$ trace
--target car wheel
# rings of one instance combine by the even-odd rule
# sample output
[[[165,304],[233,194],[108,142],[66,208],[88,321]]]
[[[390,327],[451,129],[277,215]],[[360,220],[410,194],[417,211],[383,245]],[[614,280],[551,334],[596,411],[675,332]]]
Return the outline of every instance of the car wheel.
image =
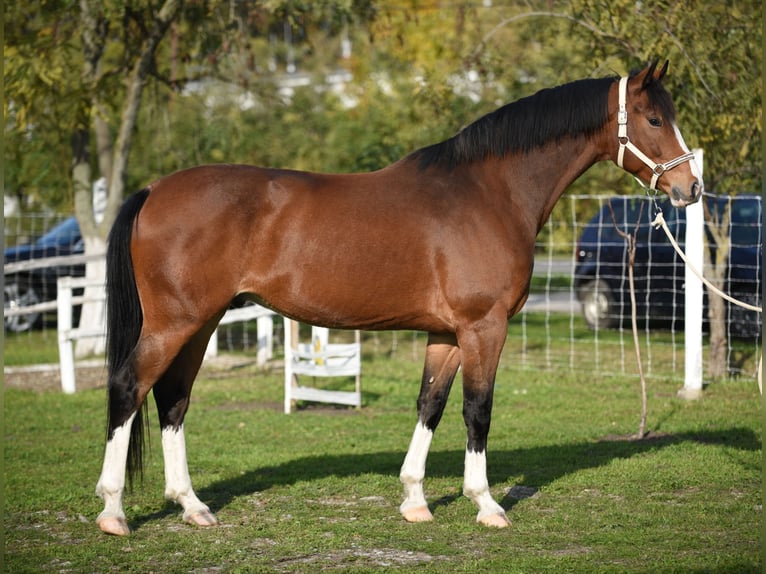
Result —
[[[16,309],[40,303],[40,299],[35,290],[31,287],[20,283],[16,282],[4,285],[4,310]],[[18,333],[27,331],[33,328],[41,319],[41,312],[20,315],[8,316],[6,315],[4,319],[5,329],[8,331]]]
[[[602,280],[596,279],[592,279],[583,284],[579,290],[579,299],[582,305],[582,310],[583,316],[587,324],[591,329],[602,328],[612,328],[617,326],[618,322],[614,295],[607,283]]]

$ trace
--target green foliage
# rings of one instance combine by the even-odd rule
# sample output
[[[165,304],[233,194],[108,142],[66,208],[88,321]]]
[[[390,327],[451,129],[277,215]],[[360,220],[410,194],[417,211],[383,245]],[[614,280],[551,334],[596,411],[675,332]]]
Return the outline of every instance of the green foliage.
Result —
[[[638,67],[654,58],[670,59],[671,64],[667,83],[676,103],[679,124],[690,146],[705,149],[705,184],[710,193],[752,193],[761,188],[761,103],[762,83],[760,77],[762,50],[761,2],[749,0],[726,3],[708,3],[702,8],[694,1],[637,3],[627,0],[608,3],[586,0],[572,3],[574,14],[606,35],[591,35],[589,45],[594,57],[602,60],[617,59],[632,67]]]
[[[679,124],[689,145],[706,149],[705,176],[708,192],[750,192],[760,187],[761,127],[761,47],[760,4],[752,0],[701,7],[690,0],[673,3],[593,0],[495,3],[386,2],[338,0],[311,2],[288,0],[235,4],[217,1],[189,4],[157,51],[152,77],[146,89],[127,176],[130,191],[165,173],[199,163],[231,161],[326,171],[354,171],[378,168],[421,146],[443,139],[485,112],[540,89],[583,77],[625,73],[655,58],[668,58],[671,63],[667,84],[677,104]],[[130,5],[112,1],[100,3],[103,17],[110,23],[98,84],[85,87],[80,81],[83,66],[79,6],[73,2],[6,3],[5,85],[6,89],[6,190],[55,209],[71,209],[71,136],[75,127],[99,112],[115,131],[125,97],[123,80],[154,5],[142,1]],[[575,193],[630,193],[637,189],[632,179],[610,166],[596,166],[572,186]],[[277,80],[284,76],[288,58],[314,79],[314,87],[298,89],[288,100],[277,93]],[[326,74],[342,68],[354,76],[342,97],[315,88],[322,85]],[[95,92],[104,106],[96,112],[82,105]],[[256,106],[241,110],[234,96],[248,94]],[[202,81],[206,92],[182,90],[188,81]],[[352,42],[351,57],[340,58],[343,41]],[[228,97],[209,97],[219,87]]]
[[[6,152],[5,171],[5,189],[10,195],[55,209],[71,205],[71,150],[69,142],[76,120],[76,114],[71,113],[76,101],[74,78],[69,72],[68,66],[72,56],[72,46],[62,41],[73,33],[75,28],[71,18],[63,18],[54,24],[52,20],[56,11],[47,4],[4,2],[5,34],[4,61],[4,116],[6,120],[4,148]]]
[[[19,196],[30,209],[50,207],[64,211],[72,211],[72,139],[79,127],[91,125],[96,115],[106,121],[114,139],[124,111],[128,78],[144,45],[158,6],[151,2],[109,2],[57,2],[5,3],[4,9],[7,28],[5,52],[5,83],[6,147],[13,164],[6,174],[6,189]],[[281,40],[295,26],[293,44],[306,50],[298,55],[304,61],[312,52],[308,34],[333,36],[345,28],[346,22],[366,20],[370,9],[368,4],[329,0],[321,3],[273,2],[267,6],[253,3],[234,4],[218,0],[202,3],[189,3],[155,53],[147,88],[156,103],[170,101],[188,82],[218,77],[233,85],[246,84],[253,75],[269,75],[263,46],[284,46],[286,42],[270,40],[278,33]],[[90,29],[93,41],[104,48],[86,50],[85,34]],[[81,7],[89,4],[94,24],[87,25]],[[207,109],[199,106],[195,122],[206,121]],[[91,152],[93,173],[99,175],[95,154]],[[154,153],[152,139],[147,140],[146,156]],[[127,180],[137,181],[140,174],[127,173]],[[197,162],[211,160],[204,154]],[[84,74],[89,65],[95,72]],[[87,52],[94,58],[86,61]]]

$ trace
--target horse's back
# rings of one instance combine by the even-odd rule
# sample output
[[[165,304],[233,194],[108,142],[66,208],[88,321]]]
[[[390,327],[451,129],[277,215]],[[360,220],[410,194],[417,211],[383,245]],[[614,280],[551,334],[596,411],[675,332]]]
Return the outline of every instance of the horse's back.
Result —
[[[415,328],[434,331],[451,331],[459,319],[454,308],[469,306],[479,314],[503,298],[518,298],[520,293],[503,293],[509,284],[507,255],[514,247],[495,211],[481,204],[458,173],[449,178],[427,178],[403,164],[395,165],[384,170],[365,174],[321,174],[238,165],[203,166],[182,171],[154,182],[141,215],[133,247],[147,271],[144,290],[162,288],[156,268],[169,269],[163,283],[191,305],[198,300],[216,307],[228,304],[237,294],[251,294],[256,301],[309,323],[354,328]],[[184,268],[182,276],[171,271]]]
[[[427,260],[421,234],[413,225],[406,224],[407,216],[377,185],[375,175],[332,175],[238,165],[214,165],[193,168],[172,174],[149,185],[150,193],[138,220],[132,248],[140,292],[166,293],[165,300],[180,300],[186,314],[195,313],[194,305],[207,305],[205,315],[241,294],[249,294],[258,301],[284,313],[316,324],[349,325],[382,323],[393,318],[384,296],[406,298],[400,291],[403,274],[413,274],[414,262]],[[427,309],[422,301],[399,301],[409,307]],[[430,281],[422,272],[419,280]]]

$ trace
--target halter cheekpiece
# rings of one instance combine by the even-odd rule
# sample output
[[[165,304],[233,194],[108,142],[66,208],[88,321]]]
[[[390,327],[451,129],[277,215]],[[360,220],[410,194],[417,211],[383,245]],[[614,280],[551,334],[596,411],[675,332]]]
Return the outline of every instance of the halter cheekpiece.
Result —
[[[660,176],[665,172],[677,166],[694,158],[694,154],[690,152],[677,157],[665,163],[655,163],[632,143],[627,134],[627,125],[628,117],[626,105],[626,100],[628,77],[621,77],[619,84],[618,137],[619,147],[617,161],[618,166],[624,169],[623,164],[624,153],[626,148],[651,169],[653,173],[649,188],[652,190],[657,190],[656,184]],[[640,184],[644,184],[636,177]]]

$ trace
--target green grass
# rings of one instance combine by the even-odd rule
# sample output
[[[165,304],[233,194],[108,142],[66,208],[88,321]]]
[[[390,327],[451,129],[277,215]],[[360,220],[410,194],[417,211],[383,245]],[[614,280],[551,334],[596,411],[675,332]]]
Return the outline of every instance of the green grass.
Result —
[[[525,313],[514,318],[509,325],[509,336],[506,342],[506,359],[532,371],[540,367],[570,369],[577,371],[636,375],[636,367],[632,333],[628,330],[600,330],[597,335],[586,326],[581,316],[570,317],[567,313]],[[645,373],[651,376],[669,377],[683,380],[683,334],[657,328],[648,334],[642,330],[640,336]],[[56,331],[49,329],[13,335],[6,332],[4,344],[4,362],[6,366],[19,366],[58,362]],[[252,356],[257,339],[254,322],[224,326],[219,331],[219,351]],[[753,378],[756,369],[758,345],[753,340],[731,340],[731,375]],[[400,331],[397,335],[400,352],[408,352],[413,348],[411,333]],[[363,336],[371,345],[376,335],[366,332]],[[307,327],[302,337],[309,337]],[[384,336],[379,334],[378,339],[383,340]]]
[[[57,332],[54,328],[29,331],[25,333],[15,334],[5,332],[3,355],[5,366],[15,366],[58,363],[59,357],[57,342]]]
[[[623,440],[637,429],[640,401],[635,378],[517,368],[512,345],[507,346],[497,382],[489,450],[489,477],[493,494],[508,510],[513,526],[502,532],[475,525],[475,508],[461,493],[464,433],[460,385],[456,386],[428,458],[426,492],[436,520],[430,524],[405,524],[397,514],[402,492],[397,476],[416,420],[415,407],[421,364],[412,357],[411,338],[400,335],[398,351],[389,357],[390,339],[381,333],[377,350],[367,338],[363,368],[364,407],[360,410],[310,405],[289,416],[280,413],[282,374],[249,368],[204,371],[196,383],[186,423],[190,470],[198,494],[217,514],[223,525],[206,531],[181,524],[179,508],[163,500],[164,479],[156,415],[151,407],[152,433],[144,480],[124,499],[132,534],[127,539],[103,536],[93,522],[102,504],[93,493],[103,457],[105,401],[103,388],[70,395],[6,388],[4,397],[5,549],[6,572],[419,572],[760,572],[761,492],[761,442],[760,399],[751,379],[712,384],[701,401],[685,403],[675,397],[679,382],[660,377],[649,379],[649,440]]]

